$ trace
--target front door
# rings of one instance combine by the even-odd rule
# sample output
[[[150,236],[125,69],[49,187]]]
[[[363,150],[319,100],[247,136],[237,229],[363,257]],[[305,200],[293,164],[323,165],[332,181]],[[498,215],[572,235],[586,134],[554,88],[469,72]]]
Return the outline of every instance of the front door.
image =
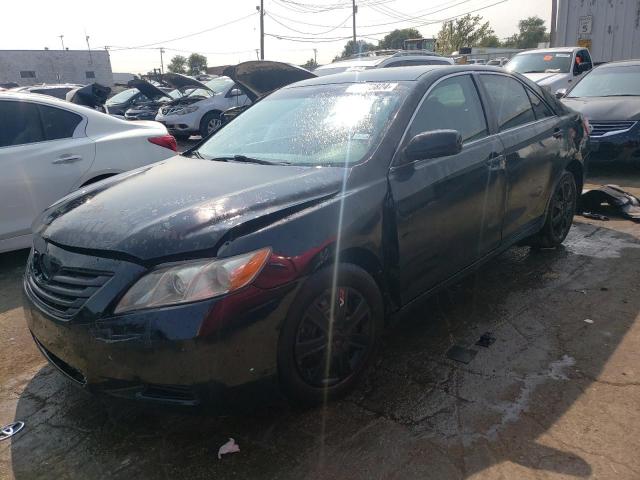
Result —
[[[404,146],[416,134],[439,129],[453,129],[460,132],[464,142],[462,152],[448,157],[418,161],[391,168],[389,180],[397,229],[398,257],[395,261],[403,304],[452,276],[500,245],[505,193],[504,162],[501,143],[498,137],[490,133],[476,85],[470,74],[449,76],[436,84],[419,105],[403,142]]]

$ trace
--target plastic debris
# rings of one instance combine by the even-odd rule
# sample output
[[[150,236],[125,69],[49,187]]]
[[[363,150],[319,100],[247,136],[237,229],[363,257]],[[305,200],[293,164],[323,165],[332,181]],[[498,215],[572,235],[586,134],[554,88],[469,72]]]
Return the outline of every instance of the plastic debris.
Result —
[[[20,421],[16,421],[16,422],[6,425],[0,428],[0,440],[4,440],[10,438],[22,430],[25,426],[24,422]]]
[[[589,324],[593,324],[595,322],[591,319],[585,319],[584,322]]]
[[[219,448],[218,453],[218,459],[221,459],[223,454],[235,453],[240,452],[240,448],[238,444],[236,444],[234,439],[233,438],[229,438],[229,440]]]
[[[600,214],[591,212],[586,212],[586,211],[581,213],[582,216],[586,218],[598,220],[603,221],[609,221],[609,217],[605,215]]]

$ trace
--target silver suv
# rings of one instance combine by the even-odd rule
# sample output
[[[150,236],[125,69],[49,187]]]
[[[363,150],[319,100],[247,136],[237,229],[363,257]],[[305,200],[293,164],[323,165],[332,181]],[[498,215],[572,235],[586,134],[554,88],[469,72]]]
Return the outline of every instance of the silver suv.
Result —
[[[384,50],[369,52],[354,56],[346,60],[341,60],[316,68],[313,73],[319,76],[334,74],[349,71],[360,71],[377,68],[382,68],[423,65],[450,65],[454,64],[453,58],[443,57],[433,52],[425,50],[397,51]]]

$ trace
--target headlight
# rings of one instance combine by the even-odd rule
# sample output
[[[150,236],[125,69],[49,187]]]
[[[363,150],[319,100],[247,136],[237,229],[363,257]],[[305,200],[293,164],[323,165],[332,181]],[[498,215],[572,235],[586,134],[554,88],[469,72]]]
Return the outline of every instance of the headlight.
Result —
[[[177,115],[182,115],[190,113],[197,111],[199,107],[195,106],[186,106],[181,109],[174,112]]]
[[[115,310],[115,314],[141,309],[180,304],[210,298],[228,293],[239,289],[253,282],[264,266],[272,253],[270,247],[230,258],[189,262],[160,268],[150,272],[141,278],[131,287],[120,301]]]

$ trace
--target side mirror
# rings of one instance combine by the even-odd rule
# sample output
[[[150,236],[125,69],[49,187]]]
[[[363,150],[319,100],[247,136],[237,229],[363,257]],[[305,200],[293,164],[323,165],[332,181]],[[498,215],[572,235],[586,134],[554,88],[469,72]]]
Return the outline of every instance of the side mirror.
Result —
[[[566,88],[562,88],[557,90],[556,89],[555,96],[557,99],[560,99],[565,97],[567,93],[567,89]]]
[[[459,153],[462,149],[462,136],[457,130],[435,130],[421,133],[412,138],[408,145],[404,148],[405,160],[406,163],[417,160],[431,159],[449,156]]]
[[[242,95],[243,93],[240,89],[236,88],[230,90],[229,95],[231,97],[237,97]]]

